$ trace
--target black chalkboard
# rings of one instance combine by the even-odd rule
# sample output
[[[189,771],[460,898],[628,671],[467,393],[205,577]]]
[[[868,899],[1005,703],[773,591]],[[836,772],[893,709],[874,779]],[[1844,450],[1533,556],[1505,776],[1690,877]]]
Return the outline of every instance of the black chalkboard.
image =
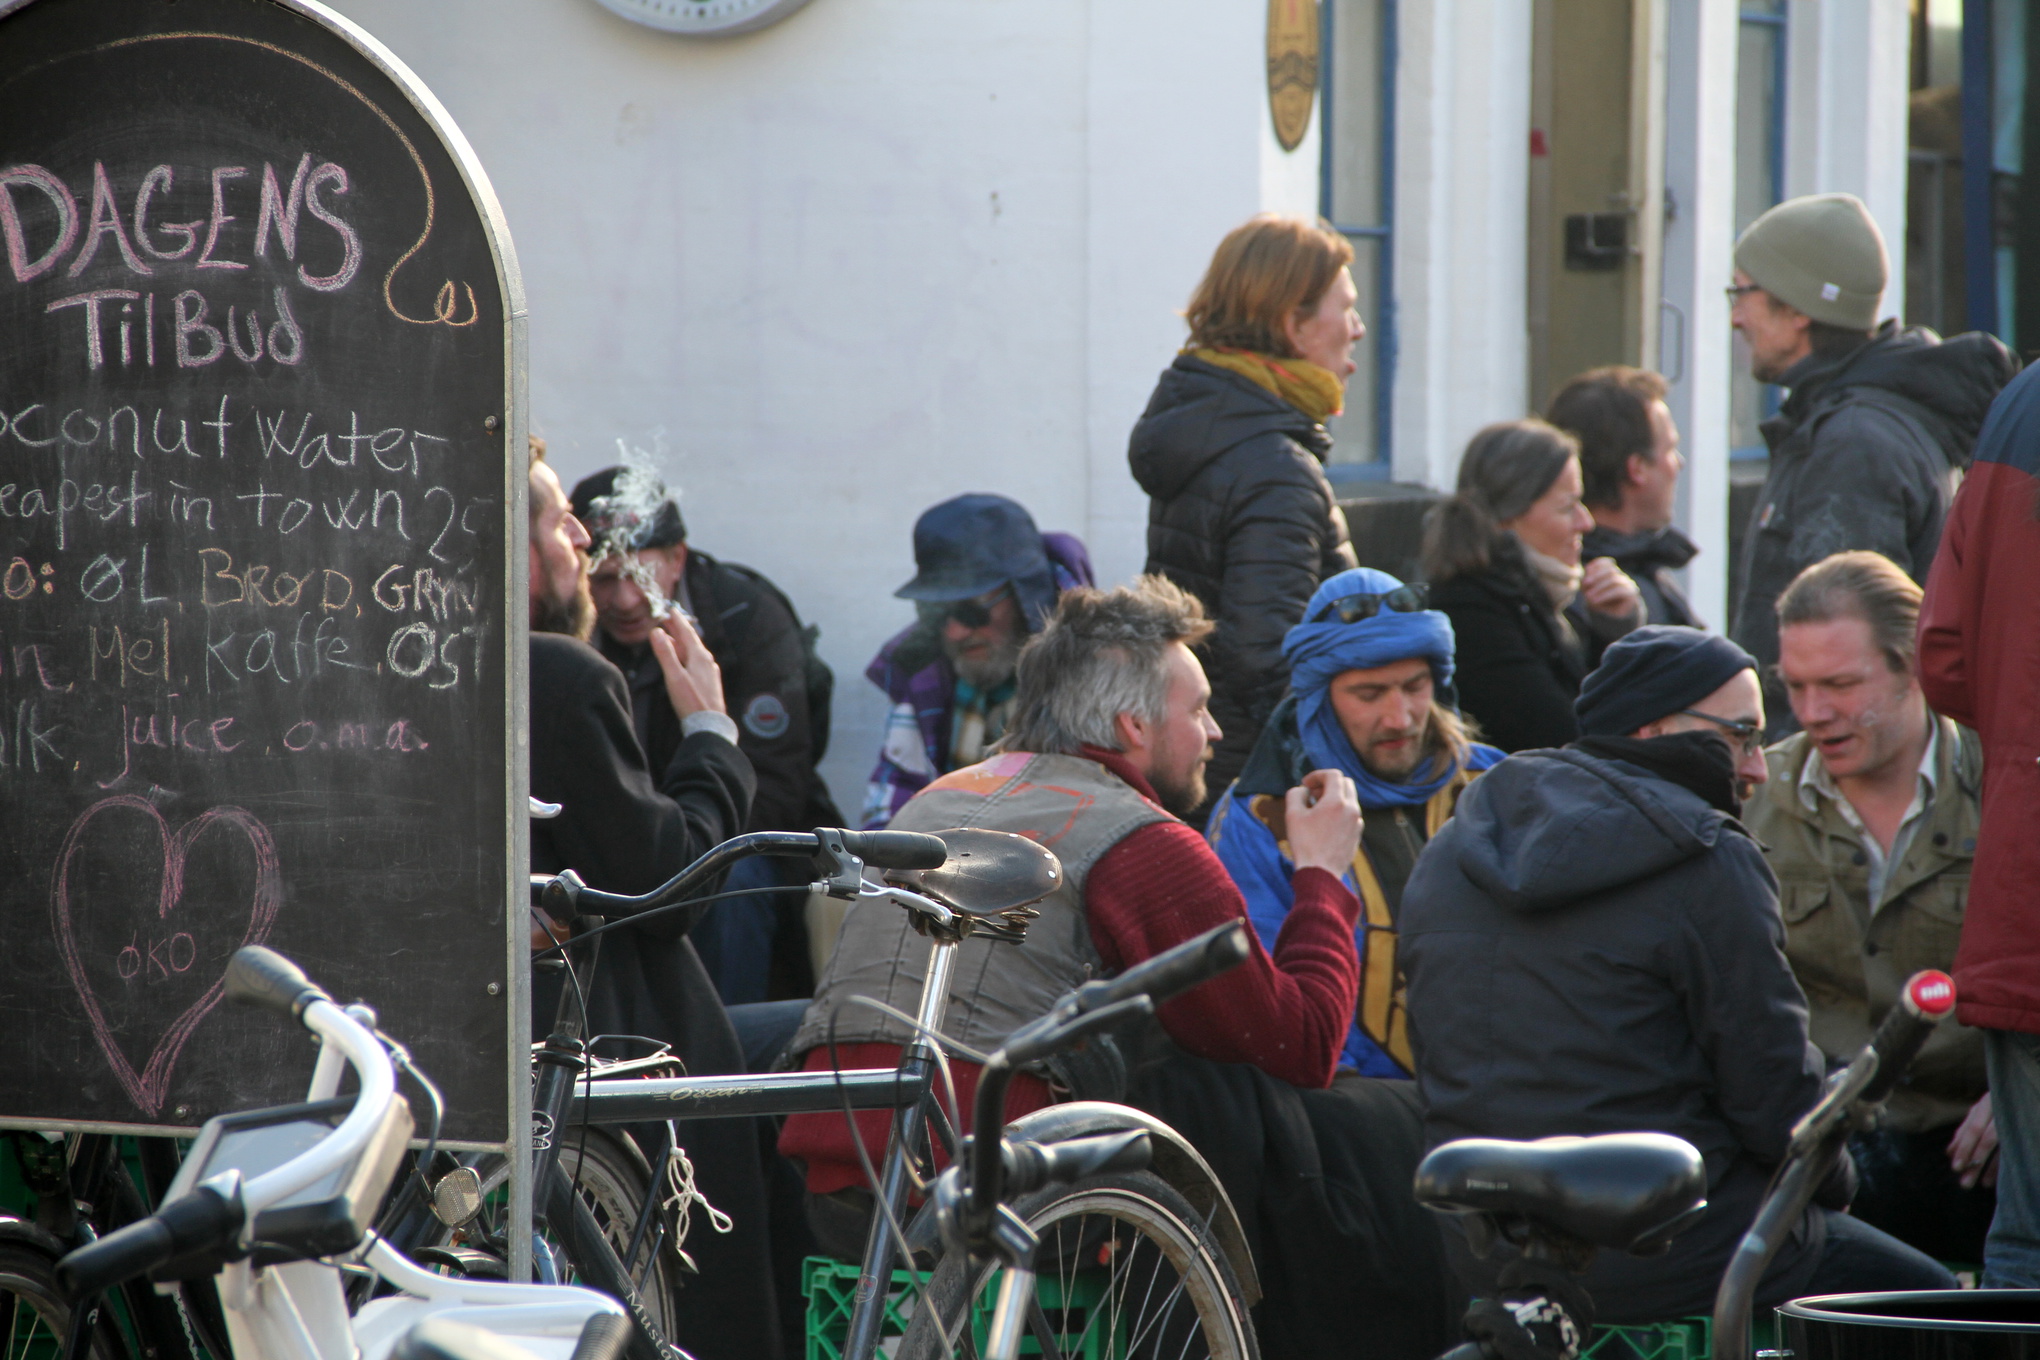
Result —
[[[472,155],[416,84],[325,10],[270,0],[21,0],[0,6],[0,825],[0,920],[0,1124],[189,1127],[222,1110],[299,1099],[314,1055],[301,1030],[219,1004],[224,961],[245,940],[277,947],[344,998],[366,999],[446,1092],[448,1138],[502,1143],[510,1124],[512,937],[524,812],[521,746],[508,740],[524,685],[524,610],[515,601],[525,460],[513,394],[520,313],[509,246]]]

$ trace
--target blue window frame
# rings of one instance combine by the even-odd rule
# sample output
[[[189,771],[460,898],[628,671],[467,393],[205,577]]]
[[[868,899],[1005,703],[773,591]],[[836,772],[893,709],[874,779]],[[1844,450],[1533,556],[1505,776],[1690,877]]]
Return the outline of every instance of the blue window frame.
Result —
[[[1788,22],[1784,0],[1746,0],[1740,8],[1736,128],[1735,229],[1738,233],[1759,215],[1782,200],[1785,176],[1786,62]],[[1739,460],[1764,459],[1769,454],[1758,427],[1759,422],[1778,411],[1780,388],[1757,382],[1750,374],[1738,340],[1738,359],[1731,376],[1731,458]]]
[[[1346,412],[1327,423],[1336,441],[1326,472],[1334,484],[1386,480],[1391,476],[1392,397],[1397,348],[1393,264],[1395,87],[1397,56],[1397,0],[1321,0],[1320,213],[1353,243],[1357,307],[1369,331],[1354,353],[1359,368],[1348,385]]]

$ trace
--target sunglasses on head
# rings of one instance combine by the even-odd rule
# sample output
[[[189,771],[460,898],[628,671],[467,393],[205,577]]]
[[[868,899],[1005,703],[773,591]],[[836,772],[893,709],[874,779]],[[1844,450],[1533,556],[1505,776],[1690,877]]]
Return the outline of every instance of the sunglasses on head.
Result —
[[[1308,622],[1322,621],[1335,613],[1341,622],[1349,624],[1360,622],[1373,617],[1383,609],[1398,612],[1420,612],[1428,606],[1428,584],[1414,583],[1401,586],[1392,591],[1377,593],[1361,593],[1340,597],[1327,602]]]

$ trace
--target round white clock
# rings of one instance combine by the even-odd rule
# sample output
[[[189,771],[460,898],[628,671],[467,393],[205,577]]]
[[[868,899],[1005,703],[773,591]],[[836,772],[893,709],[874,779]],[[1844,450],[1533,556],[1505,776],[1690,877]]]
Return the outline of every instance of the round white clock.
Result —
[[[809,0],[598,0],[606,8],[623,17],[653,28],[684,35],[723,36],[751,31],[777,22],[805,5]]]

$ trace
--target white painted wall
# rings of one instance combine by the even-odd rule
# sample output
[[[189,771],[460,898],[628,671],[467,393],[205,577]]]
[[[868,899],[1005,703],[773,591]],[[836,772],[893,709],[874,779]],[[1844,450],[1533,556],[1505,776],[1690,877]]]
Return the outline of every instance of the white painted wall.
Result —
[[[1527,208],[1531,87],[1531,6],[1523,0],[1431,0],[1400,6],[1400,61],[1397,92],[1396,281],[1399,342],[1394,417],[1394,478],[1450,489],[1467,439],[1487,422],[1523,417],[1527,409]]]
[[[1664,226],[1663,298],[1667,304],[1661,329],[1660,368],[1670,382],[1666,402],[1680,430],[1688,466],[1679,488],[1678,523],[1703,549],[1687,570],[1687,591],[1699,615],[1718,631],[1728,626],[1730,392],[1732,352],[1725,285],[1732,272],[1735,183],[1736,70],[1738,54],[1738,21],[1735,9],[1712,0],[1668,0],[1665,171],[1668,192],[1678,211]]]
[[[1043,528],[1084,533],[1105,578],[1130,576],[1144,559],[1145,500],[1125,469],[1126,434],[1183,335],[1177,316],[1222,233],[1262,207],[1314,211],[1317,135],[1287,156],[1272,141],[1264,84],[1265,8],[1242,0],[817,0],[782,24],[732,40],[688,40],[641,29],[583,0],[336,0],[430,84],[473,142],[502,199],[525,273],[530,304],[532,422],[567,481],[614,460],[616,439],[662,453],[698,547],[764,569],[823,630],[822,649],[839,676],[834,739],[825,772],[847,813],[859,806],[884,704],[861,671],[881,641],[911,618],[890,592],[912,573],[910,524],[923,507],[961,491],[997,491],[1028,505]]]
[[[1882,232],[1890,259],[1890,277],[1878,315],[1885,317],[1904,315],[1906,197],[1910,31],[1908,0],[1791,0],[1788,11],[1785,197],[1846,191],[1862,198]]]

